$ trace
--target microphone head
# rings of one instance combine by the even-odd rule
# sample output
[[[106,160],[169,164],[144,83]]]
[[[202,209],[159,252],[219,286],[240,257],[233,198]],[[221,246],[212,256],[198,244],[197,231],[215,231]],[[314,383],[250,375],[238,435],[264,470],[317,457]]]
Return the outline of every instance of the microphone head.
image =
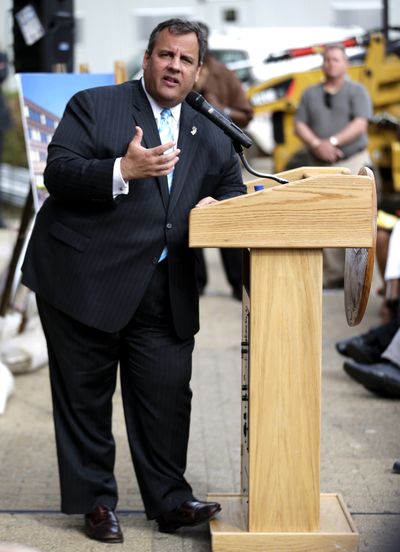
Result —
[[[193,108],[196,110],[199,110],[201,106],[204,102],[205,100],[203,96],[197,92],[193,90],[186,96],[186,97],[185,101]]]
[[[250,137],[246,135],[243,131],[222,113],[205,99],[202,95],[193,90],[186,96],[186,101],[191,107],[205,116],[216,125],[228,136],[235,142],[247,148],[252,145],[252,141]]]

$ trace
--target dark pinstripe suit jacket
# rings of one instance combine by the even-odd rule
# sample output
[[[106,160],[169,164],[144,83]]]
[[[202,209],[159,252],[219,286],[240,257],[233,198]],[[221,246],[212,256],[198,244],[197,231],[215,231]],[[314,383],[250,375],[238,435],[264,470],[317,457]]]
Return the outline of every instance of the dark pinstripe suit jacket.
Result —
[[[133,315],[145,291],[164,245],[168,243],[170,291],[174,325],[178,335],[184,339],[198,331],[198,296],[195,275],[195,251],[188,249],[188,214],[198,200],[208,195],[222,199],[245,193],[238,160],[230,141],[218,128],[186,104],[182,105],[178,146],[181,150],[180,159],[175,168],[171,193],[168,194],[166,177],[130,181],[129,195],[112,198],[112,175],[115,158],[124,155],[137,125],[144,130],[142,145],[149,148],[161,144],[151,108],[139,82],[135,81],[115,86],[96,88],[80,92],[71,99],[49,147],[48,161],[44,176],[50,195],[38,213],[23,265],[23,282],[53,306],[85,324],[106,331],[117,331],[126,325]]]

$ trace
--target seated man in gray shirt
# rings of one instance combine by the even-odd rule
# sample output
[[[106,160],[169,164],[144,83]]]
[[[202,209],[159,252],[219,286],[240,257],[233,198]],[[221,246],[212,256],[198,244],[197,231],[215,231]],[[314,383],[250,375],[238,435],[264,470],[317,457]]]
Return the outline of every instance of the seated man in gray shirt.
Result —
[[[372,105],[367,91],[362,85],[351,80],[346,75],[348,66],[347,59],[344,49],[341,45],[330,45],[325,49],[322,68],[325,77],[324,81],[305,90],[297,111],[295,122],[295,132],[303,142],[309,151],[310,158],[307,164],[317,166],[343,166],[349,168],[352,173],[357,174],[362,166],[371,165],[371,160],[367,149],[368,135],[367,137],[368,120],[372,115]],[[334,288],[343,286],[344,261],[344,250],[324,250],[324,287]]]

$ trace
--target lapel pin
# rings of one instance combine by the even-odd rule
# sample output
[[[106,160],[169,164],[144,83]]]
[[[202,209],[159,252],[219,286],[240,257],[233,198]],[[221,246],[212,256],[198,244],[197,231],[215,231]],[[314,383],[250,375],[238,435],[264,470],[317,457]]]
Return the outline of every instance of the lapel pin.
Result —
[[[193,126],[191,130],[191,134],[194,136],[197,132],[197,127]]]

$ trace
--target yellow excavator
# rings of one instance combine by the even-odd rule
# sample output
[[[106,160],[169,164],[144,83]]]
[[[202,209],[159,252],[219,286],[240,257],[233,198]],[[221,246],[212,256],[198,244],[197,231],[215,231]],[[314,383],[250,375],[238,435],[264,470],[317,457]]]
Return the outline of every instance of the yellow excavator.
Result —
[[[369,126],[369,151],[375,167],[379,170],[384,190],[388,192],[400,192],[400,40],[389,41],[387,32],[375,32],[366,34],[361,37],[353,37],[339,42],[345,47],[361,46],[363,50],[362,60],[353,64],[351,60],[348,73],[350,78],[363,84],[367,89],[372,100],[374,114]],[[286,168],[293,157],[304,146],[294,132],[294,116],[304,89],[321,81],[323,77],[321,69],[302,72],[296,72],[273,78],[262,83],[251,86],[247,91],[247,95],[254,108],[255,116],[269,114],[272,118],[275,147],[273,153],[275,172],[280,172]],[[276,56],[269,56],[265,62],[279,61],[305,55],[321,53],[326,45],[319,44],[308,48],[287,50]],[[395,32],[400,30],[394,27]]]

